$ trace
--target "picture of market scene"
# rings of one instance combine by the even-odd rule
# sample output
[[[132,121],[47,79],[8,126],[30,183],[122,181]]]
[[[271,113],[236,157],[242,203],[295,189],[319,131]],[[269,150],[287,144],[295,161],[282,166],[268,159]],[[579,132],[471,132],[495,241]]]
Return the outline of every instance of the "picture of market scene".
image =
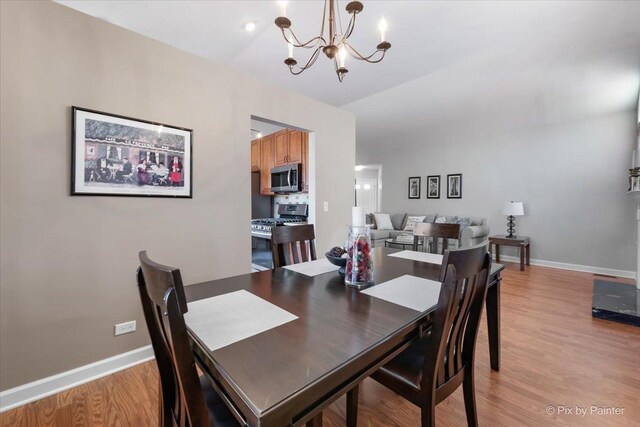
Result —
[[[161,125],[156,131],[91,119],[85,119],[85,140],[84,181],[86,186],[106,186],[118,188],[133,186],[139,187],[146,186],[183,187],[187,164],[185,164],[185,137],[164,131]]]

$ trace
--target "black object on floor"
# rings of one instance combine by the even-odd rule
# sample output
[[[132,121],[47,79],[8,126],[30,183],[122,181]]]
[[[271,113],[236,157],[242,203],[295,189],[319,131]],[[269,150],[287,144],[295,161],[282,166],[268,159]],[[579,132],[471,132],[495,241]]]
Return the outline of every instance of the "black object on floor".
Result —
[[[593,292],[592,316],[598,318],[640,327],[640,290],[633,285],[626,284],[602,280],[595,280]]]

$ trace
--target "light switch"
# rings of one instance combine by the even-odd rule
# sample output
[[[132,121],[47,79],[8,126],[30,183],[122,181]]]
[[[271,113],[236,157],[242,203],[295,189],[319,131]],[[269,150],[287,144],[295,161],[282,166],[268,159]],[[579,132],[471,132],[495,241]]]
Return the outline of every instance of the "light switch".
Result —
[[[324,201],[323,204],[323,208],[324,212],[328,212],[329,210],[329,203],[328,201]]]

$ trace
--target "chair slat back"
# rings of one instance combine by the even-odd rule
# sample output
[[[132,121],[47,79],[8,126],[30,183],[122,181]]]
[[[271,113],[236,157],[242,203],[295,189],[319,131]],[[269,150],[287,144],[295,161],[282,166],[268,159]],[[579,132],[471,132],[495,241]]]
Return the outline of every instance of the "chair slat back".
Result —
[[[428,223],[415,223],[413,234],[414,238],[413,250],[417,251],[419,241],[421,236],[423,239],[423,251],[427,252],[438,253],[439,239],[442,239],[442,248],[440,252],[442,255],[448,249],[448,239],[459,239],[460,235],[460,224]]]
[[[161,425],[166,427],[171,426],[185,427],[196,426],[210,426],[211,422],[198,376],[188,337],[183,314],[188,311],[180,271],[174,268],[161,265],[150,260],[145,251],[139,252],[140,266],[137,273],[138,285],[144,313],[160,374],[161,388]]]
[[[487,251],[489,247],[485,244],[466,249],[445,251],[441,276],[442,284],[437,308],[435,312],[430,347],[426,354],[422,381],[426,386],[431,378],[436,378],[436,387],[444,386],[469,364],[473,363],[477,333],[486,294],[487,283],[491,267],[491,258]]]
[[[274,268],[315,260],[316,260],[315,241],[315,235],[314,226],[309,223],[304,225],[280,226],[272,228],[271,245]]]

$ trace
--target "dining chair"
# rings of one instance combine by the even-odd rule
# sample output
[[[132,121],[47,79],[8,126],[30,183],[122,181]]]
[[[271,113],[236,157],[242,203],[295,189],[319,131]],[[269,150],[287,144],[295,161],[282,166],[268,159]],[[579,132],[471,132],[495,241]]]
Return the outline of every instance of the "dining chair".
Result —
[[[441,277],[442,284],[432,326],[426,334],[412,342],[409,347],[373,374],[372,378],[421,408],[421,426],[426,427],[435,426],[435,406],[449,396],[462,384],[467,422],[469,426],[478,426],[474,386],[474,357],[479,323],[485,299],[488,279],[491,268],[491,260],[486,244],[466,249],[449,250],[445,252]],[[358,386],[347,394],[347,426],[355,426],[357,422],[357,406]]]
[[[281,226],[272,228],[271,245],[274,268],[310,261],[316,259],[314,226],[310,224],[303,225]]]
[[[416,223],[413,232],[414,237],[413,250],[418,251],[419,242],[422,237],[423,241],[423,249],[425,252],[438,253],[439,239],[442,239],[442,244],[440,253],[443,254],[448,248],[448,239],[460,239],[460,225],[458,224],[430,223]]]
[[[174,268],[158,264],[149,259],[145,251],[141,251],[139,255],[140,267],[137,272],[137,280],[144,313],[160,375],[159,423],[161,427],[190,427],[207,426],[222,427],[241,426],[216,391],[210,379],[204,376],[198,377],[183,315],[188,311],[180,271]]]

